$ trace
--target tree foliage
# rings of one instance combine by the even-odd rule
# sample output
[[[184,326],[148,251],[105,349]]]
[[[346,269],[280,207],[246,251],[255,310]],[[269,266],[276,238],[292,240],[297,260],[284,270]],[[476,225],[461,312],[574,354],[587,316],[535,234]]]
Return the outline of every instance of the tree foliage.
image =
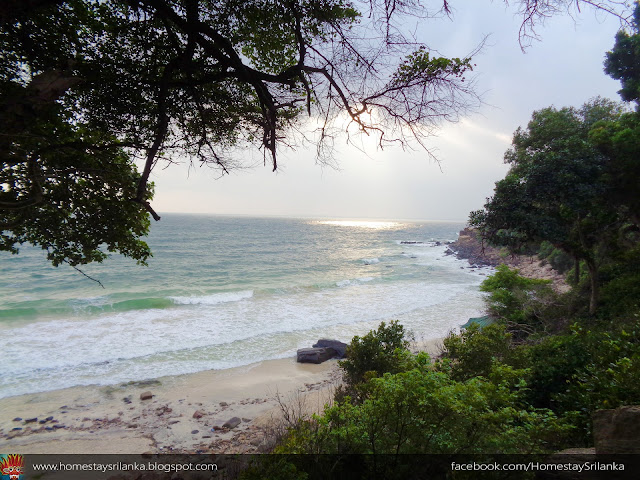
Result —
[[[590,138],[590,131],[620,121],[624,109],[613,101],[597,98],[578,108],[566,107],[559,110],[553,107],[534,112],[526,130],[519,128],[514,134],[513,145],[505,154],[505,160],[511,167],[505,179],[496,182],[495,193],[487,202],[483,210],[473,212],[470,217],[471,224],[479,228],[483,237],[496,244],[508,246],[514,250],[529,242],[547,241],[577,259],[585,262],[589,271],[591,282],[590,312],[594,313],[598,298],[598,270],[603,260],[614,246],[621,227],[629,218],[630,205],[626,201],[612,202],[616,185],[612,178],[617,177],[615,161]]]
[[[396,321],[391,321],[388,325],[382,322],[377,330],[373,330],[362,337],[354,336],[348,347],[345,359],[338,363],[342,369],[345,383],[344,392],[357,397],[360,393],[357,388],[368,379],[390,373],[396,373],[407,369],[407,365],[409,361],[409,343],[403,326]]]
[[[636,5],[630,27],[631,32],[620,30],[616,35],[614,48],[606,54],[605,67],[605,72],[613,78],[621,81],[622,85],[622,89],[618,92],[623,100],[628,102],[635,101],[640,109],[640,3],[636,2]]]

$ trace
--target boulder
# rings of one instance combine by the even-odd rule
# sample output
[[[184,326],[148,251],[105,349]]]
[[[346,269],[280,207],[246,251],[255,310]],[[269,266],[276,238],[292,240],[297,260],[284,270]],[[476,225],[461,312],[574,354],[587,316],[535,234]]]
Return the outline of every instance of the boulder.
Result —
[[[330,359],[336,356],[337,352],[332,348],[305,348],[297,350],[297,362],[302,363],[311,363],[318,364]]]
[[[336,351],[338,358],[344,358],[346,355],[346,351],[348,344],[337,340],[325,339],[320,339],[317,343],[312,346],[315,348],[330,348]]]
[[[594,443],[597,454],[640,454],[640,406],[635,405],[633,406],[623,406],[616,409],[608,410],[598,410],[593,415],[593,421]]]

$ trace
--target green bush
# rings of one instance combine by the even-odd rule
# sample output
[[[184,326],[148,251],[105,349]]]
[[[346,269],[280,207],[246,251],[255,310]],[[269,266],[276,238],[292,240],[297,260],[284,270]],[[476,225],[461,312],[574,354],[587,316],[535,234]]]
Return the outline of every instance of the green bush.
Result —
[[[590,360],[590,354],[579,337],[575,335],[559,335],[545,338],[536,345],[521,347],[524,363],[528,368],[527,380],[529,387],[526,396],[526,402],[536,408],[550,408],[559,413],[566,413],[564,409],[559,408],[555,399],[557,395],[566,392],[571,380]],[[571,406],[569,410],[575,410]]]
[[[604,317],[624,317],[637,311],[640,304],[640,248],[635,248],[622,251],[607,265],[601,269],[600,276],[602,282],[600,315]]]
[[[355,336],[348,347],[346,359],[338,362],[344,373],[344,379],[348,388],[355,386],[374,376],[380,376],[386,373],[396,373],[409,368],[408,363],[412,362],[409,350],[409,341],[405,337],[404,327],[396,321],[391,321],[388,326],[383,321],[377,330],[371,331],[363,337]]]
[[[495,360],[504,362],[510,354],[511,334],[506,332],[504,324],[494,323],[481,329],[477,324],[472,324],[459,334],[452,333],[443,340],[445,360],[441,360],[438,364],[439,370],[449,369],[454,380],[467,380],[477,376],[488,377]]]
[[[547,241],[543,241],[540,245],[538,251],[538,256],[541,260],[546,259],[547,259],[555,249],[555,248],[551,243]]]
[[[299,446],[322,444],[321,450],[325,453],[344,454],[376,454],[539,453],[550,451],[563,445],[570,427],[562,422],[549,410],[524,409],[520,407],[518,388],[514,383],[521,383],[522,372],[503,365],[494,365],[489,379],[477,378],[462,382],[455,381],[445,373],[426,367],[372,379],[367,382],[371,395],[360,404],[354,403],[349,397],[325,410],[324,415],[315,419],[319,428],[293,432],[288,444],[280,453],[302,452]]]
[[[514,339],[520,340],[537,331],[542,330],[547,327],[544,321],[544,311],[556,303],[556,296],[551,288],[549,280],[533,279],[523,277],[519,275],[517,270],[512,270],[504,264],[497,267],[496,272],[483,281],[480,287],[481,291],[488,292],[489,296],[486,300],[489,314],[495,318],[505,321],[510,332],[514,334]]]
[[[637,317],[612,331],[589,329],[575,325],[573,335],[579,343],[578,347],[586,351],[588,360],[576,371],[566,385],[565,391],[554,396],[558,411],[577,411],[578,415],[574,422],[579,429],[582,441],[588,445],[592,443],[591,425],[591,416],[595,410],[616,408],[623,405],[640,404],[640,321]]]
[[[554,247],[549,241],[545,241],[540,244],[538,252],[538,258],[548,262],[554,270],[560,273],[567,273],[574,265],[574,258],[562,250]]]

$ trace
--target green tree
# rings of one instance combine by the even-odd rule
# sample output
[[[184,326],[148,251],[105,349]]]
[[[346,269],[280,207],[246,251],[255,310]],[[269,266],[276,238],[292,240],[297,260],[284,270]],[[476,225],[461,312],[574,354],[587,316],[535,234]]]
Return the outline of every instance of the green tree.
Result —
[[[615,44],[613,49],[606,53],[605,68],[605,72],[613,78],[621,81],[622,89],[618,92],[623,100],[628,102],[635,101],[640,109],[640,3],[636,2],[631,28],[632,32],[622,30],[618,32],[615,38]]]
[[[514,133],[513,146],[505,153],[505,160],[511,167],[505,179],[496,183],[494,195],[485,204],[484,209],[471,214],[470,223],[478,228],[483,236],[494,244],[506,245],[514,249],[528,242],[547,241],[574,257],[577,263],[584,260],[589,272],[591,294],[589,308],[590,313],[595,313],[599,292],[598,269],[613,245],[621,224],[617,209],[608,199],[614,187],[608,176],[610,159],[589,140],[589,131],[599,122],[614,121],[621,117],[622,107],[611,101],[598,98],[578,109],[567,107],[558,110],[552,107],[535,112],[525,131],[521,127]]]

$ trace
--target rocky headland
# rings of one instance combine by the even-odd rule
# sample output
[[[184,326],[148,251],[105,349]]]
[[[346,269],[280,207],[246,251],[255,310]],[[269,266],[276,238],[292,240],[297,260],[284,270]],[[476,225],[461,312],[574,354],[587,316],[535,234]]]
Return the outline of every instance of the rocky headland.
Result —
[[[550,265],[539,260],[537,256],[519,255],[510,254],[506,249],[493,247],[482,242],[474,228],[468,227],[460,231],[458,239],[454,242],[450,243],[446,254],[454,255],[458,258],[468,260],[471,266],[491,266],[495,267],[501,264],[505,264],[511,268],[517,269],[521,275],[526,277],[551,280],[554,290],[560,293],[567,292],[570,288],[563,275],[554,270]]]

